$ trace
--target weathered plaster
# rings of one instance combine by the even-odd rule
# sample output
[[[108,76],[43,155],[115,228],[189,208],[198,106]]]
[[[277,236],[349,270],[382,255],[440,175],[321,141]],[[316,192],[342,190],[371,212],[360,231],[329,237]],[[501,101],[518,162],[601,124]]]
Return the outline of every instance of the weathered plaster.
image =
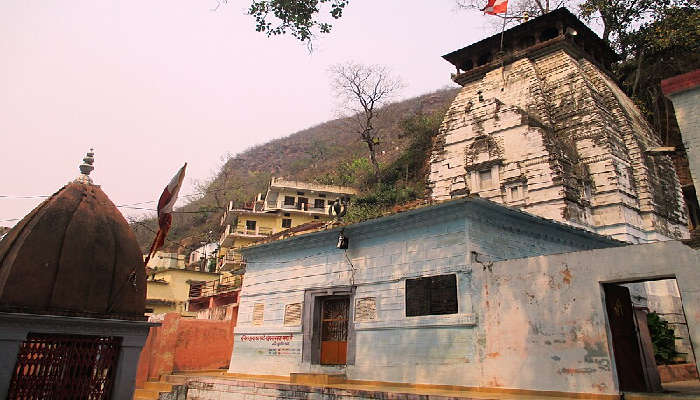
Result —
[[[507,387],[539,390],[564,390],[564,383],[558,383],[558,389],[529,380],[517,381],[512,376],[523,372],[510,365],[504,355],[510,349],[527,345],[530,322],[522,311],[511,309],[503,318],[518,326],[510,343],[510,333],[495,341],[491,336],[494,315],[488,310],[497,310],[515,298],[515,293],[494,296],[489,284],[497,290],[509,280],[490,282],[488,271],[496,260],[621,245],[604,238],[500,206],[482,199],[462,199],[345,227],[344,234],[350,239],[347,254],[335,247],[339,230],[325,231],[245,249],[248,265],[242,290],[239,317],[234,334],[235,344],[229,371],[234,373],[280,375],[302,372],[345,373],[349,379],[412,383]],[[302,356],[304,341],[302,326],[284,326],[284,311],[287,304],[303,302],[305,291],[355,285],[354,298],[373,297],[376,301],[376,319],[372,321],[353,321],[355,344],[353,364],[345,366],[322,366],[305,361]],[[405,279],[449,273],[456,273],[458,289],[458,314],[405,317]],[[565,285],[575,279],[575,271],[564,269],[550,280],[542,278],[537,285]],[[252,324],[253,303],[265,303],[263,325]],[[593,341],[589,350],[582,349],[576,353],[581,359],[598,357],[599,349]],[[554,329],[548,325],[545,315],[531,328],[543,332]],[[487,369],[489,359],[499,361],[504,371],[498,375]],[[555,371],[533,369],[532,373],[561,375]],[[588,386],[573,386],[566,391],[589,391]],[[564,340],[568,330],[559,336],[552,334],[552,340]],[[549,364],[557,354],[547,354]],[[546,353],[546,348],[535,352]]]
[[[681,189],[670,159],[665,156],[650,157],[643,151],[660,145],[651,129],[631,100],[595,64],[564,49],[560,49],[540,55],[508,62],[466,82],[445,116],[432,154],[429,184],[434,198],[441,200],[469,193],[514,206],[543,217],[565,222],[633,243],[684,238],[687,234]],[[490,187],[480,186],[477,174],[489,168],[494,184]],[[511,198],[508,192],[512,183],[520,183],[526,193],[523,198]]]

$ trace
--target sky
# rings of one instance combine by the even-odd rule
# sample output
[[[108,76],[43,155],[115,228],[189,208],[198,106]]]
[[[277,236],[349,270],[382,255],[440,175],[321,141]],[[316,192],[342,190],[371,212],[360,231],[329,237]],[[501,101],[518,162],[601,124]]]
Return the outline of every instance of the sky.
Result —
[[[195,183],[213,177],[223,157],[338,117],[327,68],[346,61],[387,66],[406,83],[399,100],[455,85],[449,80],[454,68],[440,56],[493,34],[492,18],[475,11],[457,10],[454,0],[352,0],[330,33],[316,38],[313,51],[289,36],[269,38],[255,31],[254,19],[244,13],[250,0],[232,0],[215,10],[217,0],[160,0],[142,1],[70,0],[1,0],[0,9],[0,226],[12,226],[43,199],[16,197],[52,194],[79,174],[78,167],[87,150],[95,148],[95,169],[91,175],[117,206],[155,201],[182,163],[189,162],[182,195],[192,195]],[[140,215],[141,210],[120,208],[125,215]],[[153,207],[153,202],[138,206]]]

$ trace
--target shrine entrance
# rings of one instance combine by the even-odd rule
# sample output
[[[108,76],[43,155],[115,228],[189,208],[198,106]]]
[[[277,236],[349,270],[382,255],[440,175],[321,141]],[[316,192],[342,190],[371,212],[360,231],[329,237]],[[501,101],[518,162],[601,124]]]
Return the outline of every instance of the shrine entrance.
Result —
[[[20,347],[12,377],[8,394],[8,400],[36,400],[45,399],[64,400],[75,399],[106,400],[110,399],[116,373],[121,342],[121,338],[95,336],[30,333]]]
[[[661,392],[665,385],[678,381],[698,381],[697,368],[682,301],[676,279],[668,277],[654,279],[623,282],[603,283],[605,308],[609,330],[609,335],[620,392]]]
[[[320,363],[327,365],[345,365],[347,361],[349,310],[349,297],[330,297],[322,300],[321,315],[321,348]]]

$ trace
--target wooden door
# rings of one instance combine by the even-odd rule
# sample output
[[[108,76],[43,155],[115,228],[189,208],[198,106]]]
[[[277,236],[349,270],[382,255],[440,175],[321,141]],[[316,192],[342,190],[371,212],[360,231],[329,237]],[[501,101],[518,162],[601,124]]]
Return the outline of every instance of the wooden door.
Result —
[[[348,323],[349,305],[349,298],[329,298],[322,301],[321,320],[321,364],[338,365],[346,364],[347,356]]]
[[[644,392],[649,391],[646,384],[639,344],[634,318],[634,313],[628,288],[615,285],[604,285],[606,308],[612,336],[612,344],[620,387],[621,391]]]

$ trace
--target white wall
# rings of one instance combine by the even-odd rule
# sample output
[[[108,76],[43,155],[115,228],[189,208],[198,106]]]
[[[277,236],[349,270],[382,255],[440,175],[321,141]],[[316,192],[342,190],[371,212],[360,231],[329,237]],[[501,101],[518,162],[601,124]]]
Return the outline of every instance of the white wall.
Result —
[[[587,375],[580,385],[568,385],[578,376],[568,377],[567,367],[561,367],[548,352],[552,345],[542,344],[529,349],[530,330],[551,331],[554,349],[561,345],[555,341],[571,333],[573,319],[551,319],[554,311],[542,305],[555,300],[542,298],[531,323],[520,300],[530,301],[525,288],[533,284],[534,296],[548,296],[553,293],[547,284],[562,287],[560,271],[553,275],[531,275],[493,279],[492,270],[503,263],[492,264],[487,261],[546,253],[560,253],[582,248],[614,245],[545,221],[522,220],[501,209],[450,207],[396,218],[391,222],[346,227],[345,234],[351,240],[347,254],[355,270],[351,267],[342,250],[334,248],[338,232],[326,232],[250,249],[247,255],[249,262],[242,291],[232,359],[229,371],[235,373],[285,375],[294,372],[344,372],[349,379],[417,383],[610,393],[612,389],[612,374],[610,369]],[[353,321],[356,338],[355,363],[346,367],[325,367],[302,362],[301,350],[303,341],[301,326],[283,326],[285,304],[303,302],[305,289],[353,285],[357,286],[354,298],[375,297],[377,304],[377,320],[369,322]],[[448,273],[457,274],[459,313],[450,315],[405,317],[405,279]],[[610,363],[606,348],[600,348],[605,338],[591,336],[591,348],[582,347],[565,356],[582,362],[593,357],[594,366],[572,368],[593,368]],[[251,323],[254,303],[265,303],[264,322],[261,326]],[[583,296],[575,308],[583,321],[595,306]],[[582,331],[598,333],[590,323],[580,322]],[[507,355],[511,349],[520,349],[514,363]],[[546,370],[535,366],[545,358]],[[526,266],[528,258],[514,261]],[[544,379],[541,374],[554,376]]]
[[[648,279],[660,277],[675,277],[678,281],[691,337],[697,352],[700,339],[700,257],[696,251],[677,241],[545,256],[498,262],[489,270],[479,273],[482,296],[480,326],[485,334],[483,351],[498,356],[485,357],[482,364],[484,380],[497,382],[504,387],[512,387],[581,392],[616,393],[614,360],[610,353],[601,283]]]

